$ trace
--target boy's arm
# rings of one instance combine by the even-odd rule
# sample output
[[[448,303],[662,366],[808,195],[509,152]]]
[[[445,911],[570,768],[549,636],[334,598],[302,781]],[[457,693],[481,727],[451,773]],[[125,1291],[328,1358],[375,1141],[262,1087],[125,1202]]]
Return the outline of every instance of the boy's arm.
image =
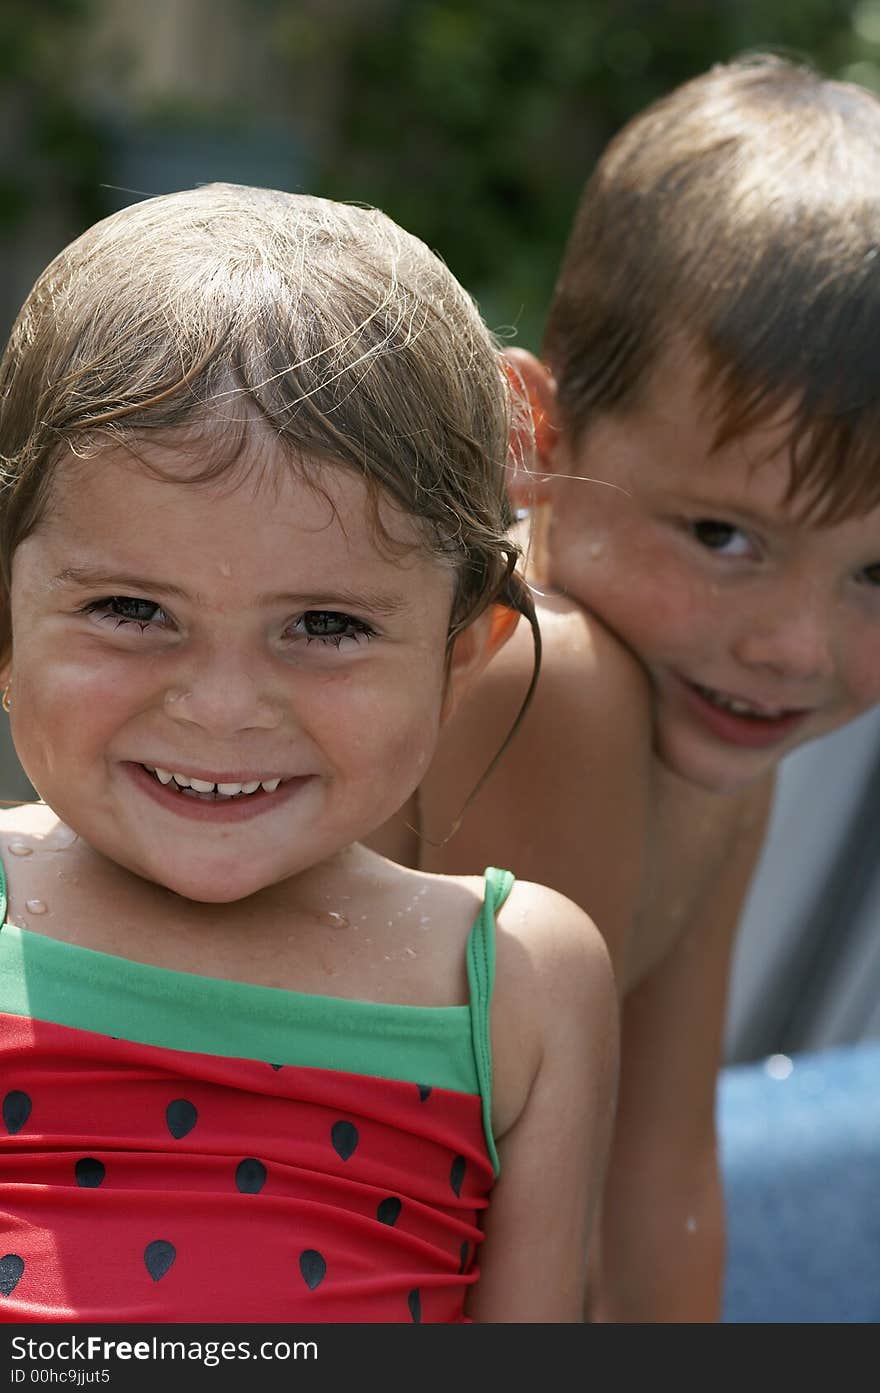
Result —
[[[612,1124],[617,1068],[617,1002],[607,950],[591,921],[573,904],[550,890],[518,882],[499,918],[497,972],[492,1012],[493,1118],[501,1171],[491,1196],[480,1256],[480,1278],[467,1304],[468,1317],[479,1322],[581,1322],[583,1318],[589,1232],[601,1187]]]
[[[621,1322],[700,1322],[720,1319],[726,1235],[715,1126],[716,1081],[721,1061],[731,954],[743,901],[762,846],[773,788],[765,785],[735,800],[739,826],[714,841],[722,852],[687,909],[687,921],[670,950],[626,997],[622,1015],[620,1092],[601,1221],[601,1257],[589,1309],[590,1319]],[[659,885],[641,913],[659,918],[673,914],[688,874],[694,877],[693,854],[667,846]]]

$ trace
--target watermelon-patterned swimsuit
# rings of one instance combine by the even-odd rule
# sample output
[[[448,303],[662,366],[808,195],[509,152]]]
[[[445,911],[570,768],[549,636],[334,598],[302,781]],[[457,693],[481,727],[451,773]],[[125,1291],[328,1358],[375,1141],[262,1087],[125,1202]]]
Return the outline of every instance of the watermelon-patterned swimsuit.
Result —
[[[447,1007],[391,1005],[312,995],[170,971],[61,942],[5,923],[5,883],[0,918],[0,1322],[454,1322],[463,1320],[465,1295],[478,1276],[479,1222],[498,1170],[490,1123],[491,1069],[489,1011],[494,973],[494,919],[513,882],[508,872],[488,869],[484,905],[467,941],[470,1005]]]

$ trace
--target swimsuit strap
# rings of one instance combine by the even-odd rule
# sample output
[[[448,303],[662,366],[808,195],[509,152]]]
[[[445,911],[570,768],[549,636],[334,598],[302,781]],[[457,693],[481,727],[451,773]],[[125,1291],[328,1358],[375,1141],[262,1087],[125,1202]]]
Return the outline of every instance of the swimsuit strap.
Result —
[[[510,872],[489,866],[485,872],[485,889],[483,906],[468,938],[466,954],[467,973],[470,991],[470,1009],[473,1050],[482,1101],[484,1132],[491,1159],[497,1176],[499,1165],[491,1125],[492,1085],[492,1064],[490,1022],[490,1011],[495,974],[495,926],[497,914],[507,898],[514,883],[514,877]]]
[[[6,922],[8,904],[6,875],[2,860],[0,860],[0,929],[4,926]]]

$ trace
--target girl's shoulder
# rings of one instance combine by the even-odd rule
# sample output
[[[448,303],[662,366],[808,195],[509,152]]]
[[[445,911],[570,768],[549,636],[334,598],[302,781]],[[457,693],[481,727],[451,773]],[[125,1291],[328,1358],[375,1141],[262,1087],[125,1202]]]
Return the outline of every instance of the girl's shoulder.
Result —
[[[5,861],[8,854],[26,855],[22,848],[26,846],[29,851],[48,849],[57,844],[73,840],[73,834],[51,809],[44,802],[16,804],[0,808],[0,853]]]

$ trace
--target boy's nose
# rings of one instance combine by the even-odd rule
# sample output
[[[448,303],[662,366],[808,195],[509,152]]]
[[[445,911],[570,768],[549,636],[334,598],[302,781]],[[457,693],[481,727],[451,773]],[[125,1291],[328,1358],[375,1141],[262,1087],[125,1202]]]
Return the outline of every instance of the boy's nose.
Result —
[[[735,655],[745,666],[765,669],[785,679],[804,681],[826,678],[833,674],[834,662],[830,626],[825,616],[802,609],[799,613],[792,609],[775,616],[756,616],[735,645]]]
[[[164,713],[175,721],[196,726],[213,735],[230,736],[249,729],[274,729],[280,724],[282,714],[279,703],[272,699],[265,686],[244,663],[237,663],[226,653],[222,658],[207,665],[203,664],[166,689],[163,700]]]

